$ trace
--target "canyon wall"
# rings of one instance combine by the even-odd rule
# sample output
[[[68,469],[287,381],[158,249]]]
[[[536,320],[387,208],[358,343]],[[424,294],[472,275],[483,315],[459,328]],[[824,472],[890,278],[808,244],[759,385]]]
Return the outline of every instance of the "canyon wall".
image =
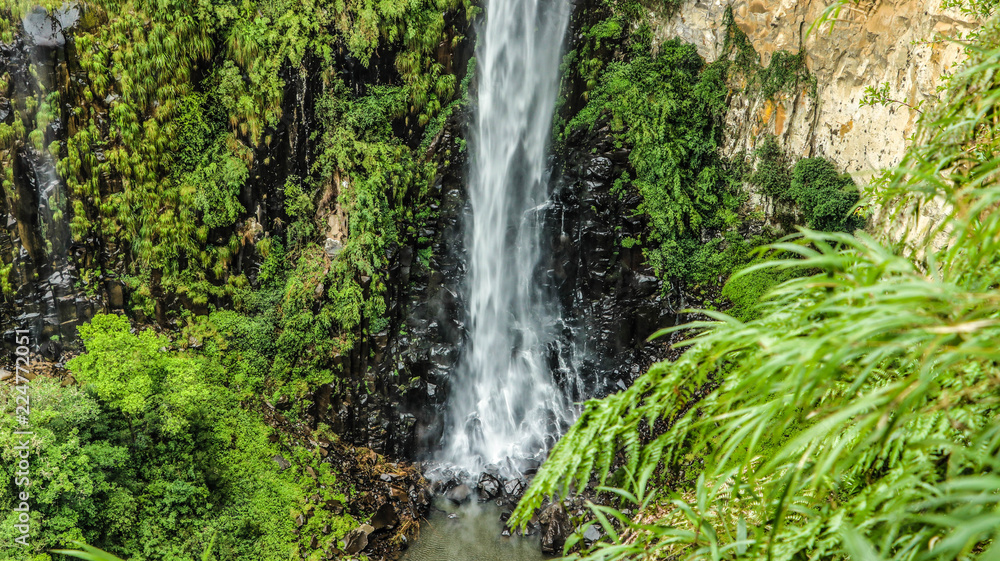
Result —
[[[877,170],[899,163],[919,116],[918,111],[898,102],[883,106],[860,106],[866,87],[889,83],[889,97],[914,107],[935,98],[942,76],[963,58],[963,45],[953,40],[979,26],[955,9],[941,9],[942,0],[866,0],[844,7],[834,24],[810,29],[832,0],[688,0],[671,16],[656,16],[655,32],[659,42],[676,37],[696,45],[701,55],[711,62],[721,56],[726,32],[723,21],[727,6],[732,6],[735,25],[745,33],[766,67],[775,51],[797,52],[804,49],[806,67],[816,80],[815,96],[805,84],[793,94],[778,94],[773,100],[740,93],[733,95],[727,120],[725,150],[728,155],[751,149],[762,134],[772,133],[793,158],[824,157],[834,162],[839,168],[862,180]]]

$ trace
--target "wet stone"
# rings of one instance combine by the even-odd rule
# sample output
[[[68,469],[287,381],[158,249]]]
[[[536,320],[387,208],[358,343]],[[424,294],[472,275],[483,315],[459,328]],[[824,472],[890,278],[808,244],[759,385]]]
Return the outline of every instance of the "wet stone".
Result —
[[[488,473],[483,473],[480,477],[478,485],[479,495],[481,501],[486,501],[491,500],[499,496],[502,492],[503,487],[500,481],[494,476]]]
[[[291,466],[290,462],[287,461],[282,455],[276,455],[271,458],[279,467],[279,469],[283,471]]]
[[[468,485],[462,484],[451,489],[445,494],[446,498],[456,504],[461,504],[469,500],[472,494],[471,488]]]
[[[22,21],[24,31],[34,46],[51,48],[56,47],[60,47],[65,44],[65,38],[62,32],[62,26],[57,19],[50,17],[46,10],[40,7],[36,7],[32,11],[25,15]]]
[[[583,538],[586,542],[591,543],[595,542],[600,539],[603,535],[598,525],[592,524],[585,530],[583,534]]]
[[[331,258],[336,257],[343,249],[343,244],[339,241],[332,238],[326,238],[324,245],[324,249],[327,255]]]
[[[367,524],[363,524],[351,531],[345,538],[344,543],[345,543],[344,552],[349,555],[352,555],[360,552],[366,548],[368,544],[368,536],[374,531],[373,527]]]
[[[512,497],[517,497],[523,494],[524,490],[524,485],[522,479],[513,479],[507,480],[504,484],[504,490],[507,496]]]
[[[386,502],[381,505],[372,518],[370,523],[373,528],[377,530],[384,528],[393,528],[399,523],[399,519],[395,509],[391,503]]]
[[[605,157],[596,157],[591,160],[586,171],[586,176],[592,178],[598,178],[604,180],[608,179],[611,176],[612,164],[611,160]]]
[[[567,538],[573,530],[568,516],[563,506],[559,503],[552,503],[541,512],[539,516],[539,521],[541,528],[541,546],[543,553],[554,555],[560,553]]]
[[[342,514],[344,511],[344,505],[341,501],[337,500],[330,500],[326,502],[325,507],[326,509],[331,511],[333,514],[338,515]]]

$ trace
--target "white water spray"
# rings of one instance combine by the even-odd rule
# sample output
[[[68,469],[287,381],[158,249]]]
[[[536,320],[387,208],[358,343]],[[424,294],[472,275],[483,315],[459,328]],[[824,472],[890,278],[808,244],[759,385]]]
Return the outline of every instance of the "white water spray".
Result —
[[[469,264],[466,293],[468,305],[469,339],[450,394],[449,419],[443,460],[476,473],[490,463],[516,474],[519,460],[541,456],[576,415],[575,409],[553,378],[553,371],[559,369],[559,335],[563,323],[550,291],[543,289],[538,275],[544,211],[548,201],[547,160],[550,132],[558,84],[560,55],[570,11],[568,0],[487,0],[485,24],[480,28],[476,54],[478,67],[478,103],[470,139],[472,160],[469,189],[472,217],[466,229]]]

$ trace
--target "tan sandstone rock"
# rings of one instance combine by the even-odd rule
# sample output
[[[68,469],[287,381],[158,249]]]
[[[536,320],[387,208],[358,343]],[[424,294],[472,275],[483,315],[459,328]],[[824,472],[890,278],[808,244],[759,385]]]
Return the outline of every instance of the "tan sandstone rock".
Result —
[[[774,133],[787,151],[797,157],[821,156],[832,160],[841,169],[863,179],[872,172],[899,163],[919,114],[906,106],[864,107],[859,106],[866,86],[889,82],[891,97],[913,105],[935,97],[941,75],[963,57],[961,44],[932,39],[955,36],[978,27],[955,10],[941,10],[941,0],[864,0],[855,8],[844,10],[831,30],[828,25],[809,32],[810,27],[833,0],[732,0],[735,22],[747,35],[766,67],[775,51],[784,50],[794,53],[805,47],[807,68],[817,79],[817,96],[813,100],[804,87],[793,95],[779,94],[774,102],[735,95],[728,118],[724,152],[731,154],[751,149],[762,133]],[[725,0],[687,0],[673,17],[658,16],[655,31],[658,41],[676,37],[694,43],[709,62],[719,57],[726,34],[722,22],[727,4]]]

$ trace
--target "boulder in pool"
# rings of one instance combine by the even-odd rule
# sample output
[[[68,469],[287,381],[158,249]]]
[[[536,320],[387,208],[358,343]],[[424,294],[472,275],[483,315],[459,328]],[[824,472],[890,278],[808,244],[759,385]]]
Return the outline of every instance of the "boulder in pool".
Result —
[[[445,494],[446,498],[456,504],[461,504],[469,500],[470,496],[472,495],[472,491],[468,485],[462,484],[451,489]]]

